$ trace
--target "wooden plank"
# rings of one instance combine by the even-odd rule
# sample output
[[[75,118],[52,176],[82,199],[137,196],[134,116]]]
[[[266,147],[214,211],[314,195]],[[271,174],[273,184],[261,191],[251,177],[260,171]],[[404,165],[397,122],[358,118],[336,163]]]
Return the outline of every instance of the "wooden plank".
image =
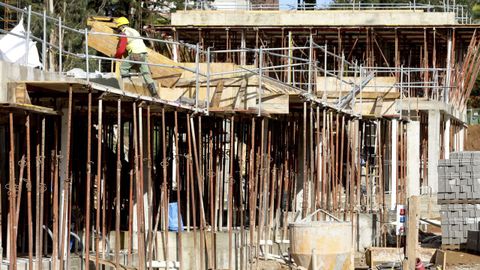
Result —
[[[365,91],[356,95],[356,98],[369,99],[375,99],[379,98],[386,99],[397,99],[401,96],[399,92],[369,92]],[[340,96],[340,92],[334,91],[327,91],[327,98],[337,98]],[[348,94],[345,92],[343,92],[342,96],[346,96]],[[320,94],[319,97],[321,97]]]
[[[221,98],[223,92],[224,86],[224,82],[222,79],[221,82],[220,80],[215,88],[215,91],[213,96],[212,99],[211,103],[211,107],[219,107]]]
[[[24,111],[29,111],[34,113],[52,115],[61,115],[61,113],[50,108],[35,105],[27,104],[17,104],[7,103],[3,103],[1,104],[0,105],[0,110],[4,110],[9,111],[13,110]]]
[[[152,77],[160,83],[160,85],[167,87],[173,87],[182,75],[183,70],[179,68],[171,68],[154,66],[150,66]],[[118,41],[118,37],[112,36],[89,34],[89,46],[94,49],[108,56],[111,56],[115,54]],[[152,50],[147,48],[148,56],[148,61],[155,64],[178,65],[176,62]],[[88,26],[91,26],[91,31],[113,34],[114,32],[109,22],[90,21]]]
[[[441,269],[446,269],[447,258],[446,257],[446,252],[442,250],[438,249],[435,254],[435,265],[441,267]]]

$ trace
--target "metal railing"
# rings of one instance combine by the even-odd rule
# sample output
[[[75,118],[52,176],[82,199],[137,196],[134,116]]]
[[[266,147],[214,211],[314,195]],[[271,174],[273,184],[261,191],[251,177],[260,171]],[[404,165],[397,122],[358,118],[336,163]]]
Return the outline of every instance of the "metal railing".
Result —
[[[64,65],[66,59],[70,58],[82,60],[77,68],[83,68],[86,72],[86,82],[90,84],[90,73],[92,62],[96,63],[102,61],[128,62],[134,64],[145,64],[151,67],[178,69],[193,75],[195,87],[195,102],[191,109],[200,112],[209,114],[211,80],[233,75],[238,76],[248,74],[258,76],[258,89],[257,93],[258,115],[262,113],[263,80],[269,80],[275,83],[290,87],[290,89],[304,95],[306,99],[314,100],[314,93],[317,87],[316,78],[320,73],[325,77],[336,77],[341,83],[352,84],[352,82],[343,80],[342,76],[354,68],[347,68],[343,70],[328,69],[328,59],[334,62],[341,61],[341,66],[354,66],[355,64],[346,61],[344,56],[338,56],[328,51],[326,45],[314,44],[312,36],[308,45],[285,48],[258,48],[254,49],[246,48],[235,50],[215,50],[211,48],[204,49],[198,44],[193,44],[143,37],[137,37],[142,40],[171,46],[184,49],[195,55],[195,60],[193,68],[183,64],[164,64],[129,60],[91,54],[89,52],[89,37],[99,36],[122,37],[120,34],[97,32],[86,29],[74,29],[64,24],[61,17],[56,18],[49,16],[44,12],[33,11],[30,6],[24,10],[4,3],[0,3],[1,7],[11,9],[19,13],[27,19],[27,25],[24,35],[11,33],[0,29],[0,33],[11,34],[24,39],[36,41],[41,44],[41,61],[43,65],[43,70],[65,74]],[[211,72],[210,65],[219,54],[253,54],[254,65],[233,65],[238,69],[230,71]],[[72,35],[81,36],[83,48],[75,50],[65,48],[63,41],[65,35]],[[30,22],[34,19],[40,23],[41,34],[35,35],[32,31]],[[319,60],[313,60],[312,54],[314,50],[325,55]],[[206,100],[200,100],[200,87],[206,87]],[[55,41],[50,40],[46,33],[51,33],[53,31],[59,36]],[[207,66],[206,70],[202,71],[200,65],[203,59]],[[51,62],[52,56],[58,64],[53,66],[46,64]],[[30,47],[26,46],[26,56]],[[279,72],[286,75],[278,77]],[[27,57],[24,64],[29,62]]]
[[[89,37],[100,36],[122,37],[118,34],[97,32],[86,29],[75,29],[67,26],[62,22],[62,18],[55,18],[42,13],[32,11],[30,7],[22,9],[0,3],[5,8],[10,8],[24,15],[27,19],[27,27],[24,35],[15,36],[41,42],[43,67],[45,71],[51,57],[56,58],[58,64],[54,67],[49,66],[49,71],[65,74],[63,64],[66,58],[80,59],[79,65],[85,69],[87,75],[85,79],[90,84],[89,74],[91,65],[100,61],[128,62],[134,64],[146,64],[152,67],[159,67],[180,70],[193,78],[189,81],[195,89],[193,105],[189,105],[192,110],[208,114],[210,106],[212,81],[231,77],[258,76],[256,99],[258,114],[262,114],[262,99],[265,93],[263,83],[268,82],[289,87],[289,91],[295,91],[307,100],[331,106],[336,109],[356,114],[352,105],[359,101],[362,106],[362,92],[369,87],[387,87],[380,85],[369,86],[368,82],[375,76],[390,76],[398,78],[393,86],[400,94],[400,98],[414,97],[426,93],[428,98],[448,102],[445,84],[448,79],[446,69],[438,68],[425,69],[419,68],[395,68],[367,67],[346,60],[344,55],[338,55],[328,51],[328,46],[314,43],[312,34],[304,45],[279,48],[269,48],[265,47],[218,50],[211,48],[203,48],[198,44],[193,44],[143,37],[137,39],[184,49],[195,55],[194,62],[189,65],[174,62],[166,64],[135,61],[91,54],[89,52]],[[75,51],[65,49],[62,36],[67,35],[81,35],[84,47]],[[232,70],[212,71],[211,66],[217,59],[222,63],[232,63]],[[31,30],[32,17],[41,22],[41,37],[35,36]],[[55,30],[59,38],[53,42],[45,34]],[[240,65],[233,64],[230,58],[235,55],[241,59]],[[334,102],[329,95],[331,91],[338,92],[338,99]],[[173,102],[159,99],[158,101],[170,104]],[[185,105],[179,99],[177,106]],[[201,62],[207,65],[201,67]],[[349,95],[348,100],[344,98]]]
[[[372,10],[395,10],[412,11],[435,12],[453,12],[457,21],[462,24],[467,24],[472,22],[471,15],[468,6],[454,3],[450,3],[446,1],[441,5],[424,4],[415,2],[403,3],[364,3],[360,2],[348,3],[336,3],[314,4],[309,3],[287,4],[253,4],[249,1],[244,1],[244,3],[217,3],[204,0],[205,1],[197,1],[191,4],[186,3],[184,9],[201,10],[237,10],[260,11],[268,11],[283,10],[287,11],[298,10],[302,11],[323,10],[349,10],[353,11]]]

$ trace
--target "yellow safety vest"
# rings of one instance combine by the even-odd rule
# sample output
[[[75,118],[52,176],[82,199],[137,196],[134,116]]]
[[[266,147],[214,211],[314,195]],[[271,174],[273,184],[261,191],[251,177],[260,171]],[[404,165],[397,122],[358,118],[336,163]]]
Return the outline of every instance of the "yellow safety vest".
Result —
[[[134,29],[129,27],[125,27],[123,30],[127,38],[127,45],[126,49],[129,54],[136,53],[136,54],[141,53],[145,53],[147,52],[147,48],[144,43],[142,39],[134,38],[129,38],[132,37],[141,37],[141,36],[138,31]]]

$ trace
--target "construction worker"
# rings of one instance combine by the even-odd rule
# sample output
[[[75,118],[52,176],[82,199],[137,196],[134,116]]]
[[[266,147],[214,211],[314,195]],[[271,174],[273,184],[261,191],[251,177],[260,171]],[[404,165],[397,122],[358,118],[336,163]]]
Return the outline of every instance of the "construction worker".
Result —
[[[128,26],[130,21],[125,17],[121,17],[116,20],[116,25],[118,30],[122,35],[119,40],[115,57],[121,59],[126,54],[125,60],[143,62],[147,62],[147,48],[141,37],[140,33],[136,30]],[[158,97],[155,83],[151,76],[150,70],[148,64],[139,64],[127,62],[122,62],[120,68],[121,77],[124,78],[130,77],[130,72],[132,68],[138,68],[147,85],[148,88],[152,96]]]

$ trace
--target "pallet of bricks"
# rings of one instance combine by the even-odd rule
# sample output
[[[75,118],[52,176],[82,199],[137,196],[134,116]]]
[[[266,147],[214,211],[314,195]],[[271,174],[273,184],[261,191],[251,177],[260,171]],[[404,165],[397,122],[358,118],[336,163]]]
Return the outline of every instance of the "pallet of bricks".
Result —
[[[476,252],[480,252],[480,169],[480,151],[478,152],[454,152],[450,154],[450,159],[444,160],[440,160],[438,166],[438,202],[441,206],[442,245],[446,248],[464,248]]]

